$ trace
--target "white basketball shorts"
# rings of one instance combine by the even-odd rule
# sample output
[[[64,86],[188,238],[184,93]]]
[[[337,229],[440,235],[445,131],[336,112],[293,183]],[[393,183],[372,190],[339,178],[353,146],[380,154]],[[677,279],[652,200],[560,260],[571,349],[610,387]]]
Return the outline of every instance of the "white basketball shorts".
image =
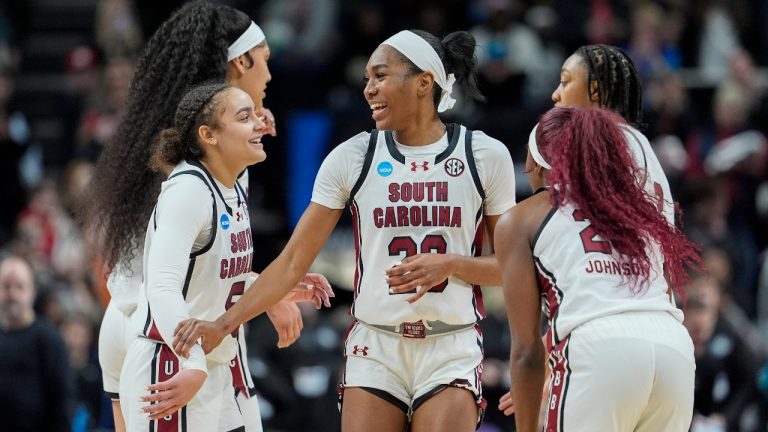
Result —
[[[150,421],[141,410],[146,404],[138,399],[147,394],[146,387],[151,384],[168,380],[179,372],[179,359],[167,345],[142,338],[136,338],[128,350],[120,379],[121,408],[126,421],[126,431],[131,432],[144,432],[151,430],[158,432],[208,432],[213,431],[226,432],[243,430],[242,417],[237,409],[232,384],[232,377],[228,364],[207,362],[208,376],[198,392],[187,405],[173,415],[160,420]],[[229,415],[228,422],[221,421],[224,415]],[[219,429],[225,424],[230,429]]]
[[[553,349],[549,358],[552,374],[546,417],[546,432],[602,431],[629,432],[687,432],[692,416],[695,367],[692,341],[683,325],[667,312],[630,312],[595,319],[577,327],[570,335]]]
[[[482,411],[486,402],[482,398],[481,376],[483,355],[482,336],[477,325],[455,332],[428,336],[421,338],[411,338],[377,329],[357,321],[351,329],[345,344],[346,367],[340,388],[359,387],[380,390],[377,394],[404,411],[409,416],[424,402],[438,391],[447,386],[464,388],[472,392]]]

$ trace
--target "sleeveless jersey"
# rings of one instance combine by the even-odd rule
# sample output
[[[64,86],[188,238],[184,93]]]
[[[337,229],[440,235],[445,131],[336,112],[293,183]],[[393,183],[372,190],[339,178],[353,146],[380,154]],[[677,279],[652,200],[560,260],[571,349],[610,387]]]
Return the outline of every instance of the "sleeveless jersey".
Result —
[[[621,127],[627,141],[630,152],[641,171],[642,178],[639,179],[641,184],[649,195],[653,197],[657,210],[661,212],[670,224],[675,225],[675,218],[674,203],[668,181],[660,163],[647,138],[638,130],[626,124],[622,124]]]
[[[169,177],[168,181],[178,178],[182,181],[203,182],[209,190],[213,201],[211,212],[211,233],[205,246],[190,253],[182,293],[188,309],[189,317],[211,321],[215,320],[244,293],[247,279],[250,273],[253,251],[249,216],[244,192],[239,184],[235,186],[237,198],[227,201],[219,186],[208,171],[198,162],[182,162],[174,170]],[[146,295],[146,286],[152,282],[147,280],[143,283],[137,312],[143,321],[141,332],[144,337],[160,342],[164,342],[154,322],[153,314],[163,314],[164,310],[154,311],[150,309]],[[237,351],[236,330],[231,337],[225,338],[219,346],[205,356],[212,362],[230,364]],[[152,245],[153,233],[157,226],[164,223],[174,223],[174,220],[159,220],[155,209],[152,214],[145,241],[145,257],[144,268],[147,269],[147,252]]]
[[[398,149],[390,131],[372,131],[361,175],[351,192],[349,205],[353,218],[356,259],[354,283],[355,299],[351,314],[364,322],[377,325],[396,325],[407,322],[439,320],[448,324],[468,324],[480,320],[484,315],[480,288],[453,276],[433,287],[423,298],[411,304],[404,303],[409,294],[391,295],[383,272],[406,257],[422,253],[451,253],[466,256],[479,256],[482,251],[484,195],[472,151],[472,133],[462,126],[451,124],[448,128],[448,146],[438,154],[416,158],[405,157]]]
[[[601,239],[589,222],[577,208],[568,203],[559,209],[553,208],[544,220],[533,240],[533,255],[542,297],[543,308],[549,320],[548,346],[556,345],[570,334],[575,327],[596,318],[631,311],[667,311],[682,323],[683,314],[672,302],[667,292],[668,287],[663,274],[663,259],[658,253],[658,243],[647,248],[652,256],[647,284],[637,283],[634,294],[626,276],[639,273],[639,269],[616,259],[616,255],[611,253],[609,244]]]

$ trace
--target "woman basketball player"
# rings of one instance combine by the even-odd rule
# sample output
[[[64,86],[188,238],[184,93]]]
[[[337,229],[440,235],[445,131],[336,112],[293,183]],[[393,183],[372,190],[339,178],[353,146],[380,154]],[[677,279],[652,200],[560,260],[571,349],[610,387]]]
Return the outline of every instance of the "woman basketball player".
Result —
[[[455,80],[464,85],[470,96],[480,96],[475,85],[474,40],[468,32],[451,33],[441,40],[424,31],[403,31],[386,40],[372,53],[365,70],[367,83],[363,93],[373,112],[376,130],[359,134],[338,146],[326,157],[316,178],[312,200],[284,250],[265,270],[253,288],[233,307],[214,323],[190,320],[178,327],[175,346],[183,354],[202,336],[204,349],[215,347],[224,335],[284,295],[313,262],[348,203],[353,216],[356,252],[355,301],[351,312],[355,319],[345,345],[346,366],[342,384],[342,431],[419,431],[433,430],[474,431],[484,406],[480,383],[482,340],[476,325],[484,314],[478,285],[500,283],[500,272],[493,256],[479,257],[484,230],[492,237],[498,216],[515,204],[513,164],[507,148],[497,140],[454,124],[443,124],[438,114],[451,108],[455,101],[451,96]]]
[[[526,172],[536,193],[502,216],[495,234],[497,257],[501,267],[512,341],[510,365],[517,431],[537,431],[545,371],[544,358],[547,351],[551,372],[545,431],[687,431],[691,420],[695,364],[692,343],[682,323],[682,312],[675,306],[670,290],[681,292],[688,277],[685,266],[698,266],[696,247],[662,215],[636,178],[641,171],[630,150],[621,118],[605,109],[556,107],[545,114],[530,134]],[[542,303],[551,326],[546,339],[546,351],[540,335],[540,319]]]
[[[112,270],[108,285],[112,297],[102,322],[99,341],[99,357],[103,373],[104,390],[112,399],[116,427],[119,432],[124,427],[119,402],[119,377],[125,353],[133,338],[128,323],[135,308],[142,275],[141,259],[136,252],[141,249],[147,220],[156,201],[164,175],[149,170],[150,146],[161,129],[170,125],[179,100],[186,89],[195,84],[211,80],[228,82],[248,92],[267,127],[266,134],[274,134],[274,120],[263,106],[264,92],[267,83],[271,78],[267,64],[269,48],[262,32],[244,13],[230,7],[197,1],[186,4],[165,21],[149,41],[139,62],[128,99],[125,114],[112,141],[105,147],[96,168],[90,190],[90,204],[86,215],[88,224],[101,240],[99,249],[103,259]],[[238,400],[249,431],[261,431],[261,424],[254,389],[246,361],[247,355],[242,330],[238,355],[233,361],[232,371],[237,387]],[[279,334],[279,347],[289,346],[300,334],[302,322],[298,308],[290,302],[281,302],[267,312]],[[246,170],[237,180],[247,193],[248,176]]]

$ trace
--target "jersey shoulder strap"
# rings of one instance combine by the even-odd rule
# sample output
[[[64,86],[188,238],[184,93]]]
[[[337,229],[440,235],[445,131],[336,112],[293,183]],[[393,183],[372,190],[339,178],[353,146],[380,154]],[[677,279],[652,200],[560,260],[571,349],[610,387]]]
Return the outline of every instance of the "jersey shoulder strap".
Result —
[[[376,147],[379,131],[376,129],[372,129],[370,135],[370,137],[361,172],[350,193],[348,204],[352,201],[363,183],[371,166]]]
[[[477,190],[482,200],[485,201],[486,197],[482,184],[480,180],[474,156],[473,151],[472,143],[473,131],[468,128],[465,128],[465,145],[466,159],[469,166],[469,170]]]
[[[192,175],[200,179],[206,186],[209,190],[212,200],[212,218],[211,235],[209,240],[204,247],[196,251],[190,252],[190,258],[192,259],[207,252],[212,247],[216,237],[217,217],[218,219],[216,199],[214,192],[210,184],[204,175],[200,171],[194,170],[186,170],[175,173],[167,178],[170,179],[183,175]],[[155,228],[156,226],[156,219],[155,221]]]

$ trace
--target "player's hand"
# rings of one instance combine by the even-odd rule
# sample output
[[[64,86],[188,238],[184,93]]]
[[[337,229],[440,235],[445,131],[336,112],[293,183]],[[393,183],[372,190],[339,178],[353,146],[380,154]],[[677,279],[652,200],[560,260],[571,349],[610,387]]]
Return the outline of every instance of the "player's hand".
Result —
[[[320,309],[323,306],[330,307],[330,298],[335,297],[335,294],[329,282],[323,275],[315,273],[308,273],[302,279],[283,299],[283,301],[299,302],[306,301],[310,301],[314,303],[316,309]]]
[[[220,344],[223,339],[228,335],[228,332],[216,322],[212,322],[194,319],[189,319],[181,322],[177,325],[174,333],[173,350],[179,355],[188,358],[190,349],[196,344],[198,340],[201,340],[203,350],[207,354]]]
[[[277,344],[278,348],[285,348],[293,344],[299,337],[303,328],[303,322],[300,310],[296,304],[289,301],[283,300],[267,310],[266,313],[278,333],[279,339]]]
[[[386,270],[386,280],[390,288],[390,293],[395,294],[407,293],[415,290],[416,293],[404,300],[408,303],[413,303],[422,297],[433,287],[442,283],[452,274],[450,267],[451,254],[424,253],[407,257],[401,262]]]
[[[509,416],[515,413],[515,406],[510,391],[504,394],[500,399],[498,407],[499,410],[502,411],[505,416]],[[551,375],[549,373],[549,369],[547,366],[547,378],[544,384],[542,394],[542,405],[546,407],[549,396]]]
[[[500,399],[498,407],[499,410],[502,411],[505,416],[509,416],[513,414],[515,410],[514,403],[512,399],[511,392],[506,392]]]
[[[262,108],[256,110],[255,113],[257,117],[260,121],[266,125],[265,129],[263,129],[263,134],[266,135],[276,136],[276,129],[275,118],[272,112],[267,108],[262,107]]]
[[[140,398],[142,402],[149,402],[150,404],[142,408],[143,412],[149,414],[149,420],[157,420],[175,413],[189,402],[195,395],[201,387],[207,378],[207,374],[202,371],[194,369],[187,369],[181,371],[170,379],[159,383],[148,386],[147,390],[153,393]]]

